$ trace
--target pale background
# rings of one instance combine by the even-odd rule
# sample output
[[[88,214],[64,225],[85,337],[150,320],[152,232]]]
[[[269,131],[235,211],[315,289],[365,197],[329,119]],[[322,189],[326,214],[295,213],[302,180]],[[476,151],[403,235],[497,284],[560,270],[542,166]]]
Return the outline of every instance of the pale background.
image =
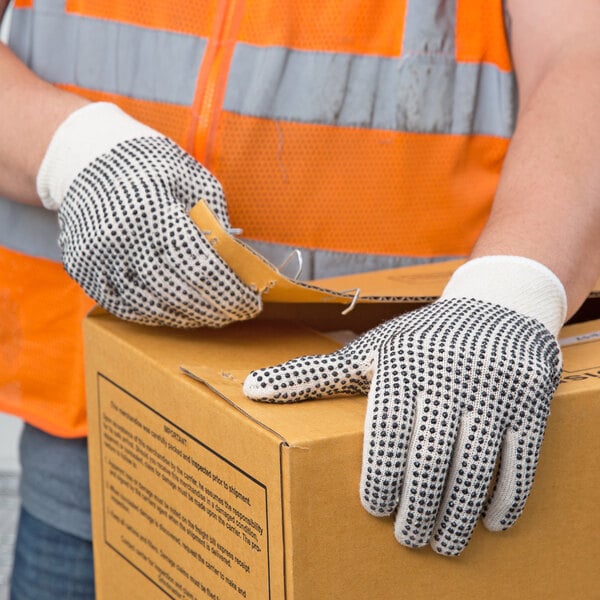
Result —
[[[0,600],[8,600],[8,583],[9,575],[12,564],[12,556],[17,519],[18,503],[18,480],[19,476],[18,455],[18,440],[22,425],[19,419],[0,413]],[[10,6],[0,28],[0,40],[6,42],[10,16]]]

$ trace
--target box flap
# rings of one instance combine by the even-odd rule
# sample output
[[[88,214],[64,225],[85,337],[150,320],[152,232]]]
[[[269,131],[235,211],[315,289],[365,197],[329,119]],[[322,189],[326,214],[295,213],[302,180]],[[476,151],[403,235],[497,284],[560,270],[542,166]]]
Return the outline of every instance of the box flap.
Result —
[[[362,332],[398,314],[417,308],[438,298],[455,269],[464,263],[464,259],[439,262],[317,280],[310,283],[288,278],[265,259],[241,241],[236,239],[225,230],[205,202],[200,201],[191,210],[190,217],[232,269],[244,283],[261,291],[263,310],[257,318],[270,320],[291,319],[316,329],[328,331],[344,328]],[[573,320],[579,321],[593,319],[600,315],[600,278],[586,301]]]
[[[197,226],[207,237],[221,256],[243,282],[258,289],[262,294],[264,303],[328,303],[345,304],[349,309],[356,303],[405,302],[411,303],[431,301],[438,297],[451,273],[462,261],[455,261],[432,265],[430,270],[420,267],[412,273],[409,266],[400,275],[397,269],[372,273],[365,277],[362,274],[359,288],[355,276],[350,276],[323,280],[319,282],[307,283],[288,278],[256,252],[226,232],[208,206],[202,201],[196,204],[190,212],[190,216]]]
[[[352,275],[323,279],[308,283],[288,278],[265,259],[242,242],[226,232],[214,214],[204,201],[199,201],[190,212],[190,217],[232,269],[247,285],[256,287],[262,294],[264,303],[330,303],[345,304],[349,307],[357,303],[389,302],[394,303],[428,302],[438,298],[451,274],[465,260],[453,260],[397,269],[384,270],[360,274],[360,285],[357,284],[357,275]],[[600,277],[590,294],[591,299],[600,297]]]

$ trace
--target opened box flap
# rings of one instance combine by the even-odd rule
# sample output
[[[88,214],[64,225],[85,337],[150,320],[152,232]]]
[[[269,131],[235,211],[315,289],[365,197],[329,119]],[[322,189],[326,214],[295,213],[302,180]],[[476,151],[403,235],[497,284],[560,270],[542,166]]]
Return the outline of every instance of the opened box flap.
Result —
[[[228,233],[204,201],[200,201],[191,210],[190,217],[226,262],[245,284],[256,289],[261,293],[264,308],[258,318],[270,320],[293,319],[310,327],[322,329],[323,323],[329,323],[326,330],[347,329],[358,332],[364,331],[387,319],[433,301],[439,297],[453,272],[465,260],[453,260],[371,272],[317,280],[309,283],[286,277],[274,266],[248,246]],[[590,320],[600,316],[600,278],[586,301],[576,316],[575,321]]]
[[[357,303],[371,303],[394,302],[410,303],[431,301],[439,297],[450,275],[463,261],[451,261],[418,267],[413,273],[410,267],[402,269],[402,274],[396,269],[361,275],[361,287],[357,288],[352,276],[324,279],[318,282],[308,283],[288,278],[261,256],[224,230],[220,223],[207,205],[202,201],[196,204],[189,215],[197,226],[211,242],[219,254],[245,284],[260,290],[264,303],[331,303],[344,304],[350,307]]]

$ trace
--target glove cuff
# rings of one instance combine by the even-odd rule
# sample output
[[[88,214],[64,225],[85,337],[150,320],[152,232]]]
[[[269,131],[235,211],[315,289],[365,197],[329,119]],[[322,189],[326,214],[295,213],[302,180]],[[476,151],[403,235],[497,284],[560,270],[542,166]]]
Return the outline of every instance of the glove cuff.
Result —
[[[93,160],[127,139],[143,137],[157,137],[161,134],[130,117],[113,103],[99,102],[89,104],[75,111],[58,127],[49,144],[37,175],[37,191],[44,207],[50,210],[58,210],[70,185],[76,176]]]
[[[531,259],[515,256],[486,256],[470,260],[457,269],[444,289],[441,299],[458,298],[471,298],[504,306],[517,312],[540,321],[556,337],[566,318],[567,304],[566,294],[562,283],[552,271],[540,263]]]

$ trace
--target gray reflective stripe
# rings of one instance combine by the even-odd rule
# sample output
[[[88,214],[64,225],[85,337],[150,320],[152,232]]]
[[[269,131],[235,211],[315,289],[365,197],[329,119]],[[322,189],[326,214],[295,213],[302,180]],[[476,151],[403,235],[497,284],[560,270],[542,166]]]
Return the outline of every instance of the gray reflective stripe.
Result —
[[[40,257],[55,261],[61,262],[61,253],[57,243],[59,232],[57,214],[42,208],[12,202],[0,197],[0,246],[32,256]]]
[[[33,10],[15,10],[12,19],[9,42],[14,51],[35,71],[46,80],[146,100],[191,106],[195,94],[196,78],[206,45],[207,40],[189,35],[139,27],[64,13],[63,2],[37,0]]]
[[[358,55],[308,52],[271,47],[266,48],[237,44],[224,104],[224,109],[243,115],[320,124],[374,128],[398,131],[466,134],[475,133],[509,137],[512,133],[515,112],[514,79],[512,73],[503,72],[492,64],[459,63],[439,55],[414,55],[397,59]]]
[[[429,73],[429,77],[418,79],[418,86],[423,92],[408,98],[408,104],[413,111],[427,114],[430,127],[427,131],[435,131],[434,126],[444,123],[444,131],[456,134],[478,133],[508,137],[512,134],[516,118],[517,100],[514,74],[503,71],[492,64],[455,63],[456,0],[439,1],[435,0],[408,0],[403,40],[402,57],[408,62],[420,63],[417,71]],[[426,92],[429,85],[438,87],[442,103],[436,106],[428,104]],[[450,110],[447,114],[443,111],[447,105]]]
[[[224,104],[225,109],[242,115],[310,123],[425,133],[480,134],[509,137],[512,133],[516,111],[515,77],[492,64],[456,63],[454,56],[454,2],[409,1],[403,46],[396,58],[341,53],[302,51],[277,47],[259,47],[242,43],[236,44]],[[10,44],[36,71],[49,80],[145,99],[188,105],[192,103],[196,76],[207,41],[195,37],[64,14],[56,8],[57,1],[38,2],[34,11],[15,10]],[[35,45],[31,41],[31,32],[35,28]]]
[[[0,245],[19,252],[60,262],[61,254],[57,243],[59,232],[57,214],[42,208],[12,202],[0,197]],[[451,256],[431,258],[351,253],[300,248],[303,268],[299,278],[305,280],[412,265],[456,258]],[[276,267],[282,265],[297,248],[282,244],[242,240]],[[297,262],[292,259],[282,271],[289,276],[295,276],[297,269]]]
[[[457,68],[455,84],[454,108],[452,133],[460,134],[471,131],[476,133],[508,137],[512,135],[517,112],[517,99],[514,75],[488,65],[480,65],[469,63],[460,63]],[[477,102],[471,103],[463,101],[466,98],[477,98]]]
[[[299,250],[302,256],[302,271],[298,278],[302,280],[318,279],[349,274],[379,270],[441,261],[460,257],[450,256],[429,258],[425,257],[396,256],[353,253],[297,248],[281,244],[269,243],[243,239],[243,241],[276,267],[280,267],[295,250]],[[281,270],[287,277],[295,277],[297,270],[298,262],[294,257]]]

